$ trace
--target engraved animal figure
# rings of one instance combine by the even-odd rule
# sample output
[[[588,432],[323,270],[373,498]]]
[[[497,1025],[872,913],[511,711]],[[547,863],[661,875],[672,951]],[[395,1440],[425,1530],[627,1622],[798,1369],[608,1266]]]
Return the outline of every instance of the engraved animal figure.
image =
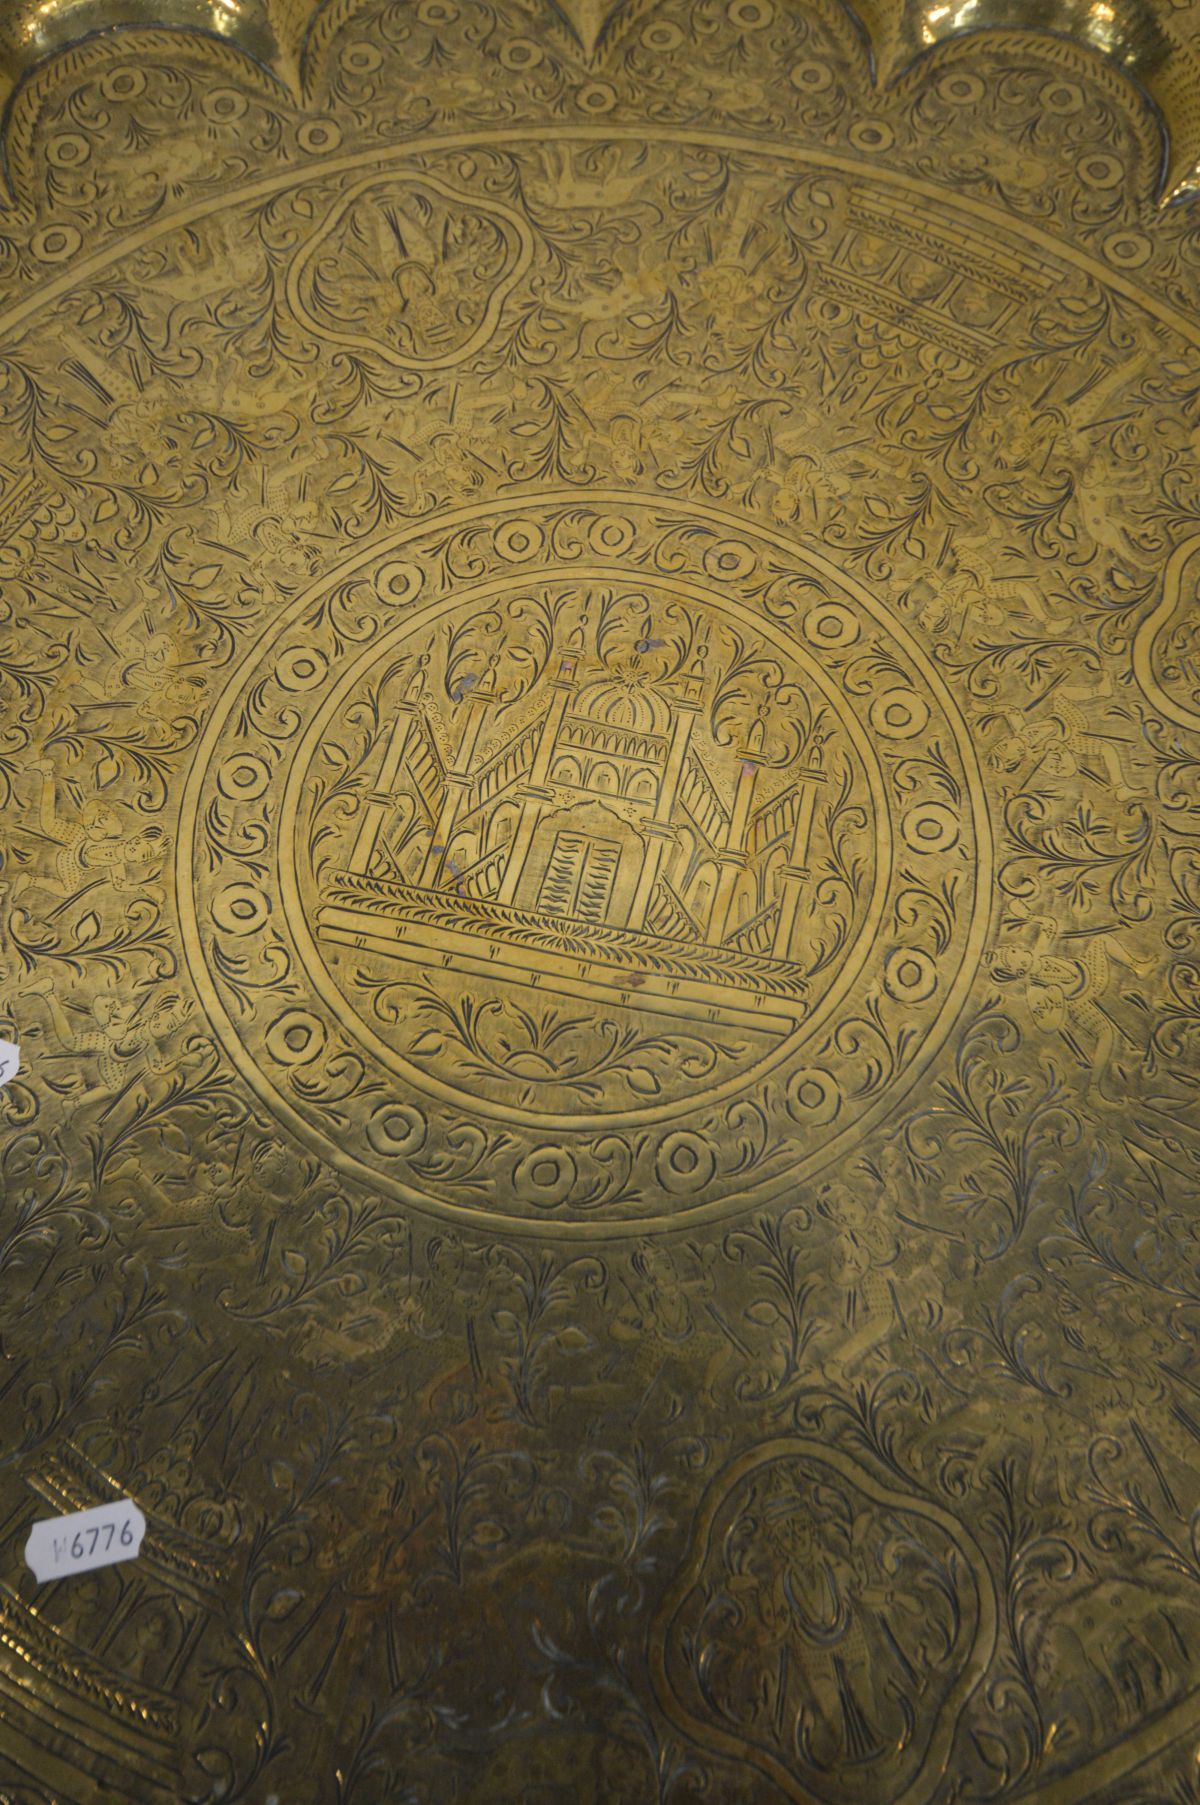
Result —
[[[1181,1417],[1175,1413],[1173,1389],[1166,1381],[1174,1377],[1169,1361],[1175,1349],[1170,1337],[1135,1311],[1103,1311],[1065,1291],[1057,1301],[1056,1314],[1067,1348],[1063,1365],[1087,1363],[1088,1383],[1086,1392],[1088,1432],[1104,1433],[1131,1445],[1135,1439],[1134,1426],[1161,1458],[1165,1454],[1186,1473],[1194,1471],[1200,1447],[1200,1435],[1189,1426],[1192,1396],[1184,1391],[1188,1411]]]
[[[618,258],[594,257],[580,266],[575,280],[556,298],[558,306],[569,308],[577,318],[611,328],[615,323],[628,321],[635,312],[656,318],[669,303],[676,304],[681,275],[680,270],[660,253],[660,248],[649,240],[641,240],[628,249],[622,246]]]
[[[961,1404],[947,1411],[928,1427],[917,1426],[913,1445],[917,1462],[935,1481],[948,1466],[967,1460],[984,1469],[999,1470],[1003,1462],[1015,1462],[1027,1496],[1034,1500],[1044,1495],[1061,1507],[1070,1494],[1065,1482],[1063,1450],[1074,1443],[1073,1427],[1065,1406],[1058,1398],[1022,1390],[999,1395],[973,1385]]]
[[[1130,543],[1123,522],[1127,514],[1131,480],[1131,471],[1114,467],[1102,443],[1085,449],[1085,459],[1076,474],[1076,499],[1084,532],[1097,549],[1106,551],[1116,557],[1128,559],[1131,555]]]
[[[1194,1645],[1197,1628],[1194,1611],[1185,1599],[1151,1585],[1109,1577],[1093,1581],[1032,1624],[1028,1640],[1033,1676],[1045,1695],[1074,1722],[1064,1726],[1083,1750],[1112,1735],[1112,1723],[1136,1723],[1169,1694],[1179,1654]]]
[[[526,190],[539,207],[554,211],[577,211],[583,209],[601,209],[612,215],[636,196],[647,184],[640,157],[631,169],[623,170],[623,150],[619,145],[596,146],[574,155],[566,145],[547,144],[541,152],[547,171],[531,170],[525,181]]]
[[[424,1413],[437,1409],[436,1391],[470,1388],[473,1375],[469,1363],[458,1362],[448,1371],[440,1364],[429,1377],[429,1368],[438,1355],[423,1351],[419,1343],[431,1348],[448,1342],[456,1352],[461,1350],[473,1287],[466,1272],[467,1257],[458,1236],[448,1233],[432,1238],[425,1250],[425,1270],[414,1268],[410,1241],[404,1272],[394,1276],[389,1267],[351,1313],[340,1307],[336,1312],[310,1316],[298,1330],[293,1345],[316,1369],[343,1372],[350,1360],[388,1361],[398,1395],[412,1400],[414,1409]],[[285,1215],[295,1195],[294,1158],[287,1158],[292,1180],[284,1180],[280,1197],[270,1190],[261,1208],[266,1218]]]
[[[257,511],[251,512],[245,500],[234,491],[197,512],[196,526],[182,528],[173,543],[178,556],[185,551],[193,564],[211,565],[215,553],[221,555],[222,564],[234,559],[229,574],[251,587],[267,591],[281,578],[298,584],[311,574],[320,556],[319,541],[326,536],[321,508],[309,492],[322,459],[327,483],[329,461],[336,455],[328,440],[315,436],[283,478],[261,475]],[[148,583],[142,582],[143,594],[152,604],[156,601]],[[157,612],[157,606],[150,607],[147,619]]]

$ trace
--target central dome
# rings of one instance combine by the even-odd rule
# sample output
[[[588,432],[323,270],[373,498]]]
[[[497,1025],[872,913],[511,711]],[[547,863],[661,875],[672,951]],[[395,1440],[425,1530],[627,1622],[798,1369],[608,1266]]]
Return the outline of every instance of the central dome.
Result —
[[[648,671],[631,664],[584,686],[580,689],[573,713],[608,726],[639,732],[668,733],[671,721],[670,703],[658,686],[661,680]]]

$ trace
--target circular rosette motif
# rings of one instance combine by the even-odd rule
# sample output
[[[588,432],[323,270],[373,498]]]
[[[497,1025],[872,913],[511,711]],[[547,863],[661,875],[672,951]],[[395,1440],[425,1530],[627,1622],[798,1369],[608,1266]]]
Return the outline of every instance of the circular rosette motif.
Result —
[[[329,1163],[402,1200],[453,1218],[488,1217],[571,1238],[702,1220],[763,1202],[818,1169],[886,1112],[937,1051],[972,982],[990,893],[987,820],[971,741],[938,674],[886,603],[798,540],[704,505],[612,492],[569,492],[473,506],[391,533],[354,559],[357,618],[349,652],[320,596],[343,580],[336,569],[289,604],[236,673],[205,727],[178,839],[178,875],[193,973],[221,1039],[267,1105]],[[721,1125],[749,1097],[770,1131],[750,1155]],[[287,973],[287,1005],[245,976],[266,969]],[[791,585],[806,598],[798,610],[775,604]]]
[[[360,180],[347,188],[297,250],[288,268],[286,291],[289,304],[299,323],[323,342],[411,371],[432,371],[457,365],[481,350],[496,329],[504,303],[529,266],[533,247],[526,220],[504,204],[463,193],[426,173],[394,171]]]
[[[740,1765],[755,1767],[794,1805],[856,1805],[867,1796],[880,1805],[923,1805],[944,1769],[958,1717],[986,1668],[996,1641],[997,1603],[984,1555],[959,1523],[927,1498],[903,1494],[842,1452],[796,1436],[753,1447],[715,1476],[692,1528],[690,1547],[659,1608],[651,1633],[651,1662],[658,1699],[668,1718],[686,1735]]]

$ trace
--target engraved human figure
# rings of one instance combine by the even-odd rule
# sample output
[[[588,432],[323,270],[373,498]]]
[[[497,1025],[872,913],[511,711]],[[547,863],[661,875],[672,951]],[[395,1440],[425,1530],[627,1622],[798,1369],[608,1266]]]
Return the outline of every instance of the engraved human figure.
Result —
[[[279,1214],[296,1205],[306,1191],[305,1174],[299,1170],[295,1153],[274,1137],[264,1135],[247,1146],[244,1140],[238,1141],[232,1163],[225,1167],[214,1162],[209,1168],[210,1181],[206,1188],[222,1226],[232,1231],[248,1229],[253,1240],[259,1240]]]
[[[164,896],[160,878],[164,859],[171,846],[171,838],[154,825],[124,834],[118,841],[103,843],[89,853],[89,865],[103,871],[111,889],[126,903],[136,898],[160,904]]]
[[[1170,624],[1170,629],[1160,638],[1162,676],[1168,686],[1194,703],[1200,700],[1200,616],[1191,608],[1179,614]]]
[[[1128,801],[1142,793],[1131,780],[1125,764],[1124,736],[1104,731],[1097,726],[1098,706],[1115,695],[1111,671],[1106,669],[1054,687],[1048,698],[1050,705],[1041,719],[1034,718],[1042,698],[1037,698],[1024,709],[1010,708],[1003,713],[1003,728],[987,755],[993,768],[1008,773],[1016,772],[1022,764],[1032,760],[1031,769],[1021,780],[1029,783],[1035,771],[1049,780],[1085,775],[1106,784],[1116,802]]]
[[[254,1132],[252,1128],[204,1143],[191,1171],[191,1191],[202,1202],[202,1217],[195,1229],[196,1244],[228,1270],[231,1279],[221,1298],[224,1306],[236,1314],[258,1315],[271,1308],[272,1290],[266,1288],[269,1268],[274,1297],[289,1293],[305,1267],[284,1257],[296,1247],[296,1232],[316,1206],[313,1191],[313,1168],[290,1146],[273,1136]],[[307,1358],[312,1323],[297,1324],[294,1347]],[[257,1259],[243,1259],[252,1249]]]
[[[396,1327],[408,1336],[425,1341],[435,1340],[445,1335],[455,1322],[469,1259],[468,1251],[457,1234],[448,1230],[431,1238],[425,1249],[423,1269],[415,1269],[410,1255],[407,1272],[396,1294]]]
[[[311,574],[318,559],[318,549],[312,540],[315,529],[315,513],[298,503],[285,519],[268,516],[259,521],[254,532],[259,550],[251,558],[251,575],[261,583],[268,582],[277,574],[298,583]]]
[[[461,418],[461,406],[449,422],[440,422],[423,438],[418,438],[412,453],[420,459],[412,477],[414,500],[418,509],[433,507],[447,495],[471,494],[479,490],[504,467],[504,455],[494,427],[488,419],[473,417],[468,421]]]
[[[829,1277],[839,1303],[836,1345],[823,1358],[824,1372],[833,1383],[847,1383],[858,1366],[897,1326],[891,1283],[899,1251],[895,1207],[891,1183],[875,1181],[864,1171],[862,1187],[856,1189],[841,1183],[825,1186],[824,1205],[838,1227],[831,1249]]]
[[[1015,396],[998,403],[995,415],[983,428],[982,441],[997,474],[1021,470],[1038,476],[1045,475],[1059,444],[1061,417],[1059,413],[1030,397]]]
[[[909,604],[923,630],[936,636],[952,633],[956,644],[966,637],[998,633],[1011,627],[1014,614],[1024,614],[1046,632],[1056,633],[1069,624],[1070,616],[1053,614],[1033,574],[1006,574],[995,566],[1003,561],[1004,551],[980,540],[965,540],[948,548],[936,571],[918,578],[909,591]]]
[[[608,455],[615,474],[624,481],[643,474],[653,460],[650,441],[641,423],[632,416],[623,415],[615,417],[610,423],[607,435]]]
[[[104,880],[120,895],[128,897],[143,892],[152,872],[159,866],[170,842],[155,825],[129,832],[117,808],[96,797],[86,800],[73,820],[58,811],[54,767],[49,759],[34,760],[31,768],[41,776],[38,819],[41,836],[56,849],[51,870],[24,868],[12,881],[10,896],[13,907],[21,904],[31,891],[60,902],[69,900],[90,885]]]
[[[992,959],[997,976],[1024,980],[1024,996],[1034,1024],[1044,1032],[1059,1032],[1085,1063],[1089,1098],[1105,1096],[1104,1084],[1117,1039],[1118,1027],[1105,1006],[1112,985],[1114,965],[1121,964],[1140,976],[1152,962],[1130,954],[1112,934],[1096,933],[1070,944],[1075,956],[1065,956],[1059,938],[1059,924],[1052,916],[1030,917],[1036,935],[1032,946],[1019,945],[999,950]]]
[[[113,663],[99,680],[87,677],[78,680],[78,689],[98,703],[136,707],[140,718],[150,718],[165,724],[197,709],[203,699],[207,676],[189,667],[195,663],[177,634],[159,629],[146,635],[140,631],[139,616],[151,617],[155,607],[149,585],[139,579],[136,600],[109,626],[109,637],[119,646],[132,640],[139,645],[138,656],[124,663]]]
[[[0,1038],[19,1043],[25,1036],[34,1011],[24,1006],[25,999],[36,998],[40,1010],[40,1000],[53,981],[44,969],[30,970],[8,941],[6,913],[0,912]],[[0,904],[4,899],[0,887]]]
[[[0,906],[7,905],[10,897],[15,879],[20,873],[26,861],[24,853],[18,854],[16,836],[4,821],[0,818]],[[0,947],[3,943],[7,929],[8,907],[3,907],[0,913]]]
[[[462,310],[472,295],[472,280],[498,265],[503,243],[495,225],[472,213],[445,213],[440,222],[428,200],[418,191],[405,200],[364,197],[351,211],[344,255],[336,262],[322,258],[320,274],[334,270],[341,285],[350,291],[353,312],[384,310],[385,296],[379,285],[381,278],[389,283],[400,302],[397,323],[401,339],[411,348],[445,349],[452,343]]]
[[[797,522],[814,529],[841,510],[846,494],[846,477],[827,452],[815,447],[789,459],[774,481],[769,503],[772,516],[783,524]]]
[[[181,558],[185,550],[192,565],[210,566],[215,552],[241,584],[251,590],[268,591],[282,579],[297,585],[311,575],[320,557],[320,541],[328,536],[321,509],[311,492],[320,468],[328,482],[328,467],[338,450],[323,438],[314,437],[313,442],[283,476],[272,479],[264,470],[254,513],[244,498],[232,491],[198,513],[196,530],[182,529],[172,545]]]
[[[144,394],[122,402],[113,410],[108,427],[108,450],[115,466],[133,472],[136,482],[147,489],[165,481],[178,488],[195,469],[198,432],[197,417],[179,409],[167,395]]]
[[[821,406],[798,421],[795,416],[779,431],[773,431],[770,449],[774,455],[767,471],[769,511],[776,520],[816,529],[842,511],[850,494],[870,486],[880,475],[869,436],[859,434],[847,441],[838,442],[842,429],[837,412]]]
[[[672,1360],[687,1359],[689,1369],[701,1375],[699,1394],[712,1403],[715,1382],[728,1357],[728,1346],[704,1325],[694,1306],[692,1286],[685,1286],[678,1262],[661,1245],[643,1240],[620,1273],[620,1284],[627,1295],[617,1308],[610,1323],[610,1334],[626,1356],[620,1363],[621,1394],[644,1403]],[[712,1279],[701,1283],[700,1291],[707,1291]]]
[[[880,1689],[883,1669],[867,1625],[900,1602],[880,1562],[876,1527],[868,1512],[849,1519],[813,1517],[811,1497],[773,1487],[753,1516],[748,1516],[731,1533],[732,1572],[728,1592],[744,1606],[752,1597],[765,1641],[790,1657],[775,1663],[777,1675],[785,1675],[786,1697],[776,1702],[776,1716],[795,1715],[795,1741],[807,1759],[826,1767],[870,1760],[881,1752],[887,1732],[888,1704]]]
[[[26,986],[27,993],[41,998],[60,1048],[74,1058],[95,1062],[97,1079],[90,1082],[76,1067],[67,1073],[64,1081],[75,1108],[82,1109],[96,1102],[105,1102],[104,1115],[130,1089],[148,1077],[161,1077],[173,1070],[177,1060],[167,1046],[173,1034],[189,1018],[192,1004],[172,992],[151,999],[146,993],[135,1001],[126,1001],[110,989],[93,997],[88,1008],[77,1012],[74,1005],[65,1006],[55,993],[53,973],[47,972]]]

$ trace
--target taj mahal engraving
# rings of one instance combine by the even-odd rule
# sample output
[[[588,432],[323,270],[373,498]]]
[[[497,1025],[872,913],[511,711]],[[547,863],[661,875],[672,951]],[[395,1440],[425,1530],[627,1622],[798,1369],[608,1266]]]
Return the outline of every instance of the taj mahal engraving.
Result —
[[[702,747],[698,730],[714,689],[703,631],[684,613],[678,652],[657,636],[649,613],[623,655],[602,663],[584,611],[553,648],[517,722],[488,736],[489,723],[502,708],[498,650],[487,654],[482,673],[457,676],[445,713],[432,695],[428,651],[416,656],[347,865],[334,876],[319,917],[321,937],[467,973],[659,1013],[779,1034],[804,1019],[806,990],[800,915],[817,794],[824,781],[820,732],[791,737],[784,751],[771,729],[770,693],[725,747]],[[729,802],[709,767],[721,753],[736,773]],[[586,940],[564,941],[572,925],[587,928]]]

